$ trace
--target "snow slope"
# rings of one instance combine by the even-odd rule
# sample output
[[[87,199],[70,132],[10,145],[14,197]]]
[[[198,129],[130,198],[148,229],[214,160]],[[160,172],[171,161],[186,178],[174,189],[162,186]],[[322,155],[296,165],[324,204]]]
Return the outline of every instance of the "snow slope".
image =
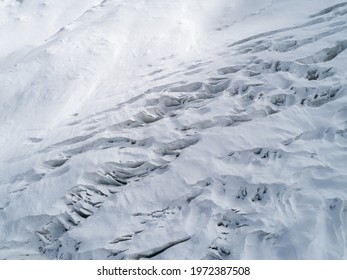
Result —
[[[29,1],[1,0],[0,8],[0,259],[280,259],[346,259],[347,217],[347,98],[346,94],[347,2],[332,0],[277,0],[205,0],[147,0]]]

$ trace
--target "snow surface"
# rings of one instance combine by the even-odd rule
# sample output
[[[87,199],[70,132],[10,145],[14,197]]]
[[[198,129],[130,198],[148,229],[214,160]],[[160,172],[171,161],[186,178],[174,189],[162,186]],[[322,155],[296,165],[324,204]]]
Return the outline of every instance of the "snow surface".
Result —
[[[347,2],[331,0],[174,0],[68,0],[0,0],[0,259],[347,259],[347,216],[347,70]]]

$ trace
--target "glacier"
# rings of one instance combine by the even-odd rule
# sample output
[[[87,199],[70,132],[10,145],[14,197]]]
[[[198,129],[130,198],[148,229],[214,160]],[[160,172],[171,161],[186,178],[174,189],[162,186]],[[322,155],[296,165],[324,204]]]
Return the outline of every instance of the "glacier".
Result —
[[[207,0],[203,1],[189,0],[83,0],[58,1],[52,0],[1,0],[0,9],[0,259],[162,259],[347,259],[347,237],[347,2],[336,0]]]

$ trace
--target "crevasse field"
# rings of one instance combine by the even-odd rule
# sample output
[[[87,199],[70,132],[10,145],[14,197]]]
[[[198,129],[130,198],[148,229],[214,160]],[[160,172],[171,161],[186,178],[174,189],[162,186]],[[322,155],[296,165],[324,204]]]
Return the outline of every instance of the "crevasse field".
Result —
[[[347,2],[333,0],[78,0],[0,0],[0,259],[347,259]]]

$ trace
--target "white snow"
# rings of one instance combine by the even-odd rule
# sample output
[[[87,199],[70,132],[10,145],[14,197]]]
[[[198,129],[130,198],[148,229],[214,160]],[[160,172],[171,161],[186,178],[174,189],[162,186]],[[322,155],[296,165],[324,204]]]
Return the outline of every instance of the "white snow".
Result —
[[[114,0],[58,1],[0,0],[0,259],[9,259],[346,259],[347,215],[347,97],[346,92],[347,2],[335,0],[261,0],[175,0]]]

